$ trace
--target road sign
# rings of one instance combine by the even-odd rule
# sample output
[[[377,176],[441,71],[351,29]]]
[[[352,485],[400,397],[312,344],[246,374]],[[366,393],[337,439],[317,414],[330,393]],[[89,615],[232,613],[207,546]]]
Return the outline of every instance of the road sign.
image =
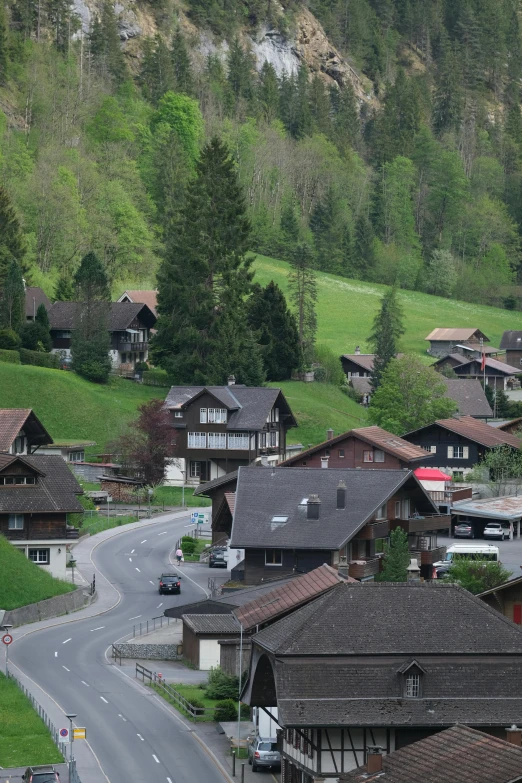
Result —
[[[86,739],[86,728],[74,727],[73,730],[73,739],[75,740]]]
[[[66,744],[70,743],[70,733],[69,728],[63,728],[59,729],[59,741],[62,743]]]
[[[2,638],[2,642],[6,645],[10,645],[13,641],[13,637],[9,634],[5,634]]]
[[[198,516],[199,516],[198,512],[192,512],[191,517],[191,522],[192,524],[196,524],[198,521]]]

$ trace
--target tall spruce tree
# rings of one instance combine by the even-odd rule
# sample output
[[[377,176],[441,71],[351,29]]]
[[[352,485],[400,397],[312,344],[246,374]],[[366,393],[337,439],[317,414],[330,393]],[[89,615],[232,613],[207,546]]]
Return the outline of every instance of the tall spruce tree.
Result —
[[[377,581],[384,582],[406,582],[408,574],[407,569],[410,562],[410,558],[407,533],[402,528],[398,527],[390,534],[390,542],[385,547],[385,554],[384,558],[383,569],[379,576]]]
[[[128,71],[125,59],[120,44],[120,40],[114,7],[109,0],[105,0],[101,7],[100,16],[95,18],[92,24],[89,36],[90,48],[90,54],[95,69],[102,78],[112,81],[117,85],[122,83],[128,76]]]
[[[23,263],[26,250],[25,238],[7,192],[4,188],[0,186],[0,288],[7,275],[7,274],[13,260],[16,260],[23,272],[25,271]]]
[[[55,301],[73,301],[75,296],[74,286],[68,274],[62,273],[58,279],[54,291],[54,295],[53,297]]]
[[[7,23],[5,4],[1,4],[0,7],[0,85],[5,86],[7,80],[9,60],[8,24]]]
[[[174,34],[172,40],[172,46],[171,59],[176,91],[189,95],[193,94],[194,86],[194,81],[192,71],[192,65],[187,45],[184,37],[179,27]]]
[[[290,255],[290,271],[288,277],[288,286],[297,321],[299,345],[304,361],[308,365],[312,362],[317,328],[316,306],[317,298],[317,281],[313,263],[314,259],[312,250],[307,243],[298,243]]]
[[[372,388],[374,392],[378,389],[384,372],[389,362],[398,354],[398,342],[404,331],[402,310],[397,295],[397,289],[394,285],[383,296],[380,309],[374,320],[372,333],[369,340],[375,355],[371,378]]]
[[[223,384],[231,373],[240,381],[251,383],[262,382],[262,376],[251,368],[257,367],[262,371],[260,350],[244,326],[246,319],[245,297],[250,291],[253,274],[251,270],[252,259],[247,257],[250,235],[250,225],[243,196],[228,148],[216,137],[203,150],[196,167],[196,176],[188,185],[186,199],[179,216],[178,227],[158,274],[158,331],[153,341],[153,352],[156,363],[167,370],[175,383]]]
[[[10,263],[9,268],[1,289],[0,310],[0,326],[14,331],[19,332],[25,320],[25,287],[21,269],[17,261],[14,259]]]
[[[94,253],[90,252],[83,258],[74,278],[77,300],[74,316],[74,327],[71,348],[74,370],[85,378],[94,382],[103,383],[107,382],[111,364],[108,353],[110,345],[109,327],[110,293],[107,275],[101,262]]]
[[[253,331],[258,334],[258,340],[262,348],[264,366],[267,380],[274,381],[290,379],[293,371],[299,369],[302,361],[300,351],[296,319],[289,309],[283,293],[273,280],[264,288],[256,284],[248,305],[248,323]]]

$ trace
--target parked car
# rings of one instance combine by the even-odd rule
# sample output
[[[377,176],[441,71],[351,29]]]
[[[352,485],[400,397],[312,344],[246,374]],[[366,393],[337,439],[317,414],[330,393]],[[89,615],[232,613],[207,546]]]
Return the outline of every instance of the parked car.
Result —
[[[474,528],[468,523],[461,523],[456,525],[454,531],[454,536],[456,537],[469,538],[474,539]]]
[[[275,738],[268,738],[254,737],[248,744],[248,761],[252,766],[252,771],[257,772],[259,767],[269,768],[274,767],[281,768],[281,758],[280,753],[277,748],[277,742]]]
[[[162,574],[159,580],[159,594],[180,594],[181,590],[180,584],[181,576],[174,574]]]
[[[26,772],[22,775],[22,780],[26,783],[55,783],[60,781],[59,774],[52,765],[44,765],[46,766],[31,767],[27,768]]]
[[[484,529],[483,535],[485,539],[494,538],[498,538],[502,540],[506,538],[509,539],[509,530],[500,523],[498,522],[489,522]]]
[[[223,548],[224,549],[214,549],[210,552],[209,559],[209,568],[218,567],[222,567],[227,568],[227,563],[226,554],[227,550]]]

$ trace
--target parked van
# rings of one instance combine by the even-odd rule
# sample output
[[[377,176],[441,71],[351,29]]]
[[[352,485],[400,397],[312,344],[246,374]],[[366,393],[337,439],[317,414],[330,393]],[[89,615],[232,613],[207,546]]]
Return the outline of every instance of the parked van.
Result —
[[[498,546],[467,543],[453,545],[447,548],[445,559],[434,563],[434,568],[438,576],[444,576],[455,558],[464,558],[483,562],[487,561],[500,562]]]

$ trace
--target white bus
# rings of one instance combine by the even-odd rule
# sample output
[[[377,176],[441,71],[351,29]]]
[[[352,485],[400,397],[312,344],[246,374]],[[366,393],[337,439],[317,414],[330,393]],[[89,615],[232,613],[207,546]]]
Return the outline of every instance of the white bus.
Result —
[[[498,546],[484,544],[484,545],[468,543],[470,544],[456,544],[447,548],[445,559],[434,563],[434,568],[438,575],[442,576],[444,573],[439,574],[439,569],[446,572],[455,558],[463,558],[483,562],[487,561],[500,562]]]

